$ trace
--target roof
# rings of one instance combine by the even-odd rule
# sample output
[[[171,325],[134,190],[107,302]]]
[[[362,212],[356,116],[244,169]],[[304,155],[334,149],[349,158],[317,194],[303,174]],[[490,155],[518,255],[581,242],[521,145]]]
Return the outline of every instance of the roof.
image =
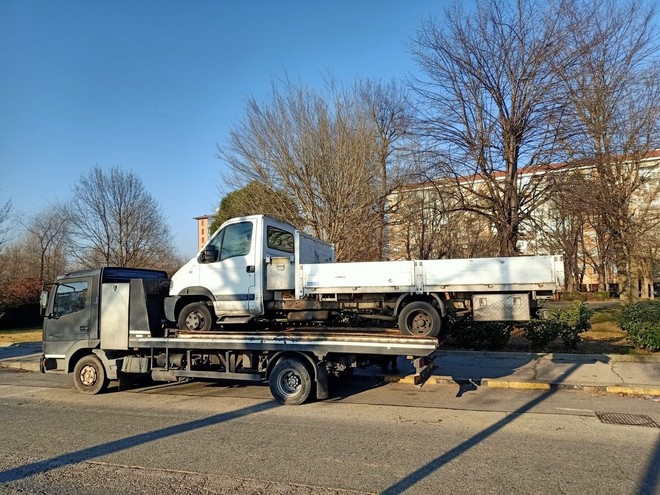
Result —
[[[571,162],[561,162],[528,166],[518,169],[517,173],[518,177],[523,177],[552,172],[562,171],[568,169],[573,169],[588,168],[593,166],[593,161],[586,159],[582,159]],[[432,187],[438,183],[445,182],[450,182],[454,183],[457,181],[463,183],[477,182],[485,180],[484,174],[475,174],[471,175],[450,177],[441,177],[436,180],[431,179],[426,181],[416,183],[402,186],[398,190],[412,190]],[[647,152],[641,160],[644,161],[660,158],[660,148]],[[506,171],[496,170],[489,177],[497,180],[506,178]]]

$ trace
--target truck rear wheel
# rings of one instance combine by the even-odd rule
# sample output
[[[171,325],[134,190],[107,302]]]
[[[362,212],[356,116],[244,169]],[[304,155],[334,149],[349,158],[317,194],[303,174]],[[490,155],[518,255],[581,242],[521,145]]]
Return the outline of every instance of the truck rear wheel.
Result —
[[[286,358],[279,361],[273,369],[269,377],[269,384],[272,395],[279,402],[284,405],[298,405],[304,403],[310,396],[312,389],[312,379],[306,366],[300,360],[293,358]]]
[[[178,329],[189,330],[206,331],[211,330],[213,323],[211,311],[207,305],[201,302],[195,302],[185,306],[180,313],[178,319]]]
[[[399,315],[398,324],[401,333],[418,336],[433,337],[437,337],[440,333],[442,325],[442,318],[439,312],[434,306],[427,302],[421,301],[416,301],[408,304],[403,308]]]
[[[83,393],[92,395],[97,394],[105,390],[108,384],[105,370],[101,361],[94,355],[88,355],[81,358],[76,364],[73,377],[75,386],[77,390]]]

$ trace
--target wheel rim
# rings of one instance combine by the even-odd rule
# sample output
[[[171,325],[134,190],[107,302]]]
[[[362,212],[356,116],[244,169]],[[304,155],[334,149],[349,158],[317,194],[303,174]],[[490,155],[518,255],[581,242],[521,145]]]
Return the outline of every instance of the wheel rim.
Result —
[[[185,320],[186,324],[186,328],[190,330],[197,330],[203,328],[205,323],[205,319],[203,314],[199,311],[191,311],[187,316]]]
[[[433,317],[425,311],[420,310],[412,313],[408,320],[408,326],[413,334],[422,335],[426,335],[432,332],[433,328]]]
[[[80,372],[80,383],[86,387],[92,387],[96,383],[98,379],[98,375],[97,371],[95,367],[91,365],[85,365]]]
[[[295,395],[300,391],[302,384],[302,379],[300,375],[296,372],[292,370],[288,370],[280,374],[278,382],[278,388],[280,392],[284,395],[289,396]]]

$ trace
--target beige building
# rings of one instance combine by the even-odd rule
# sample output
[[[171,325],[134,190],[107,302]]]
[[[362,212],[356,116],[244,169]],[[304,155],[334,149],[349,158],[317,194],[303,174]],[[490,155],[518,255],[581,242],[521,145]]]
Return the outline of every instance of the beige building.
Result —
[[[485,183],[476,176],[457,179],[445,180],[408,185],[388,197],[391,210],[389,218],[389,247],[390,259],[466,258],[497,255],[497,250],[493,228],[483,217],[460,208],[457,197],[470,195],[473,189],[476,197],[486,192]],[[584,224],[579,225],[580,239],[577,245],[577,265],[572,272],[577,274],[576,289],[594,292],[601,290],[618,291],[616,269],[611,261],[602,261],[602,247],[592,225],[588,224],[588,216],[582,216]],[[558,240],[561,222],[567,220],[561,213],[561,207],[555,201],[548,201],[535,210],[532,222],[522,225],[518,248],[522,255],[563,254],[566,261],[567,254],[561,250],[561,244]],[[643,179],[633,198],[637,203],[633,208],[634,214],[660,218],[660,149],[648,154],[638,165],[638,173]],[[571,177],[578,181],[580,175],[593,176],[595,171],[592,166],[580,164],[554,164],[521,170],[519,174],[520,187],[545,181],[549,178]],[[639,274],[641,293],[651,287],[660,274],[660,234],[649,231],[640,245],[644,251],[635,270]],[[614,165],[625,169],[627,164]]]
[[[193,218],[197,221],[198,250],[199,248],[200,250],[202,246],[208,242],[210,235],[213,233],[208,231],[214,219],[214,215],[205,215]]]

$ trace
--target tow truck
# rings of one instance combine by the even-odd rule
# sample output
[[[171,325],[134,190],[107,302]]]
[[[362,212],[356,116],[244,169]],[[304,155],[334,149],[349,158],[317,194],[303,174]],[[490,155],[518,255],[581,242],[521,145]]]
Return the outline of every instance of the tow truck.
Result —
[[[41,372],[58,370],[73,374],[74,386],[84,394],[96,394],[106,390],[110,381],[126,378],[149,377],[155,381],[185,381],[191,379],[236,380],[268,383],[272,394],[281,404],[298,405],[312,398],[323,399],[330,397],[329,380],[331,376],[345,374],[358,367],[386,364],[397,356],[407,356],[415,366],[417,380],[421,382],[431,369],[432,355],[438,347],[438,339],[381,331],[347,331],[307,330],[283,324],[261,329],[248,328],[228,331],[195,331],[168,327],[164,322],[164,302],[169,293],[170,281],[164,271],[129,268],[106,267],[63,274],[41,294],[41,308],[44,318]]]

